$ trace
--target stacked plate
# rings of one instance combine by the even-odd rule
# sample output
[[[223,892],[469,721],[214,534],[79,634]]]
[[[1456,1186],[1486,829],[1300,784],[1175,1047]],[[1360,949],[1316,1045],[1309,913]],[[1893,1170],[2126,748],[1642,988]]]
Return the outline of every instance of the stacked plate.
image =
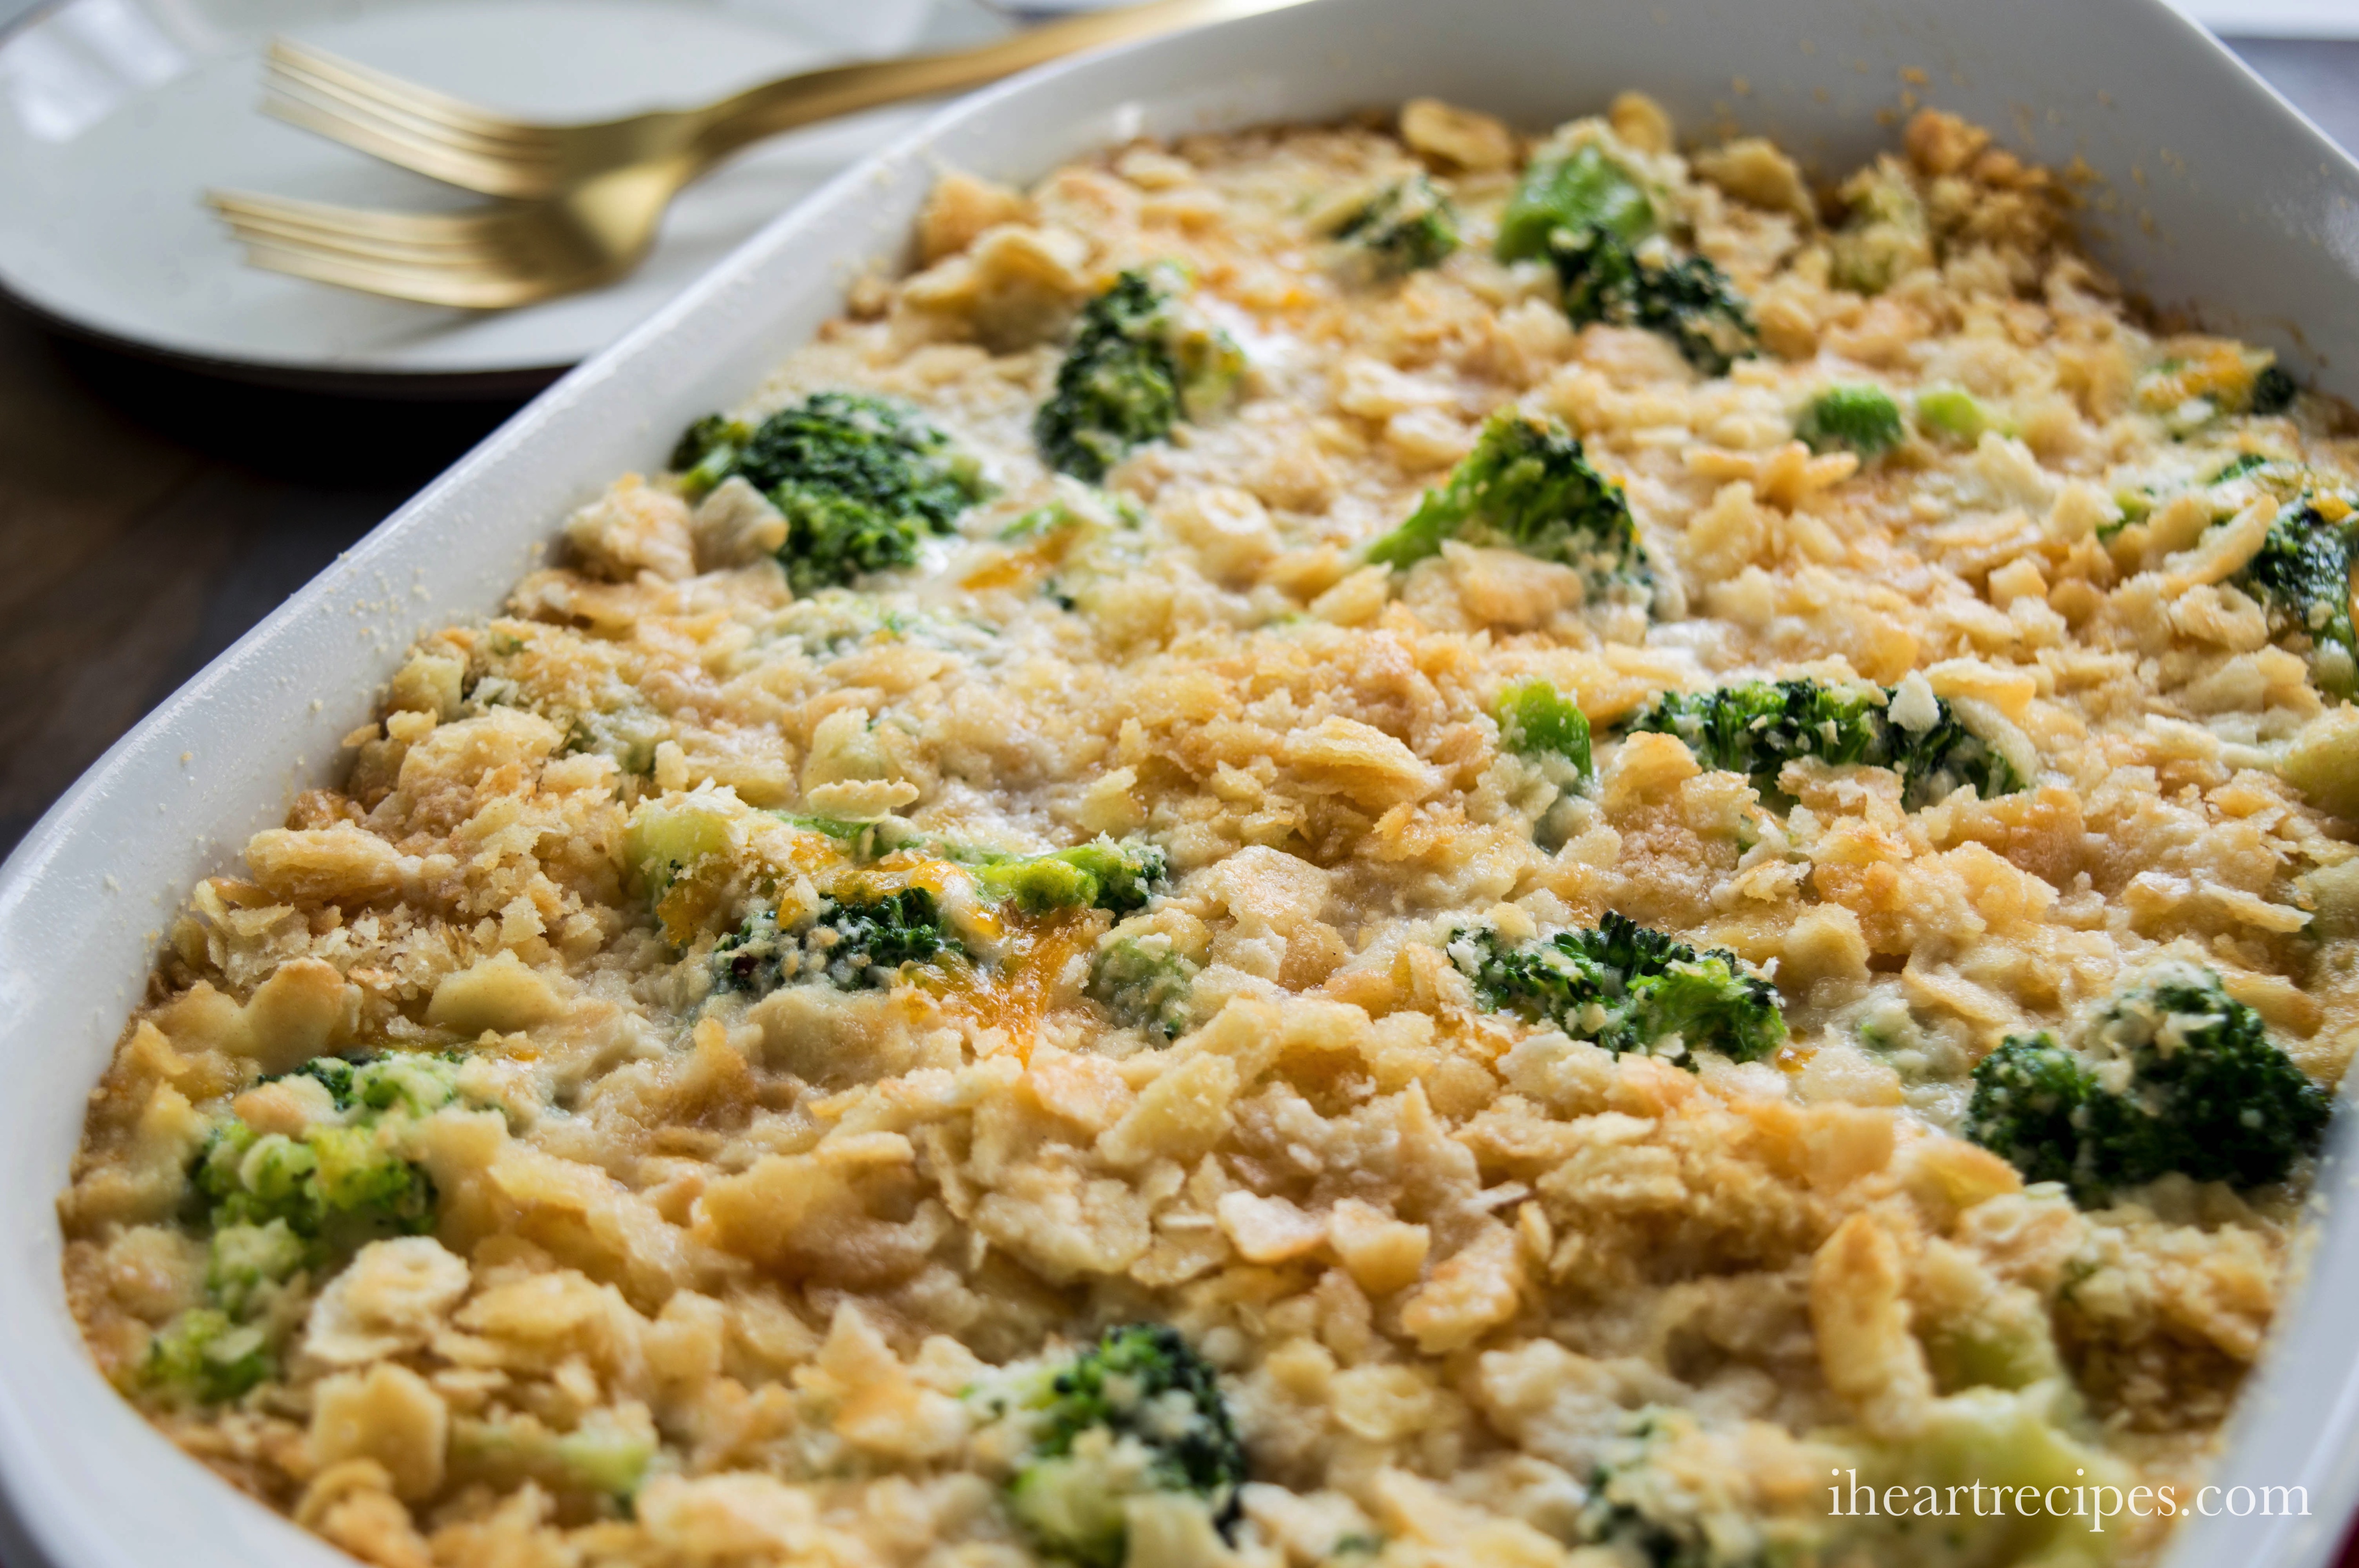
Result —
[[[618,338],[740,242],[842,168],[920,121],[931,104],[898,105],[760,144],[685,193],[670,211],[649,262],[617,286],[526,309],[486,315],[380,299],[253,270],[199,199],[205,187],[241,188],[335,202],[430,210],[478,200],[261,115],[262,49],[279,33],[514,114],[576,121],[703,101],[772,76],[837,60],[973,42],[1007,25],[973,0],[864,0],[852,6],[803,0],[65,0],[36,9],[0,38],[0,289],[68,330],[248,379],[428,395],[530,389]]]

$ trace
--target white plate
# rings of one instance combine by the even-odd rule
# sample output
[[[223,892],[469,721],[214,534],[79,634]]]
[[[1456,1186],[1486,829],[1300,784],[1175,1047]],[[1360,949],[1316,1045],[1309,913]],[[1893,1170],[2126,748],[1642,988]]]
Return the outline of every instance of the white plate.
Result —
[[[2015,151],[2091,168],[2099,257],[2162,303],[2208,302],[2332,392],[2359,395],[2359,170],[2211,39],[2155,0],[1673,0],[1611,6],[1539,0],[1326,0],[1321,4],[1056,65],[968,99],[774,223],[654,318],[548,392],[144,720],[59,802],[0,870],[0,1557],[27,1567],[103,1568],[352,1568],[352,1562],[221,1482],[151,1429],[95,1372],[63,1299],[57,1211],[87,1104],[174,913],[196,878],[231,869],[250,833],[280,821],[293,793],[333,777],[342,736],[372,715],[375,692],[421,631],[494,609],[564,517],[618,471],[658,463],[686,421],[745,395],[840,306],[845,283],[864,267],[904,254],[910,222],[941,162],[1017,180],[1125,137],[1330,117],[1428,92],[1542,127],[1641,84],[1690,128],[1723,123],[1772,135],[1822,169],[1850,168],[1893,142],[1892,111],[1907,91],[1994,126]],[[2170,1563],[2315,1568],[2331,1559],[2359,1485],[2359,1115],[2338,1114],[2319,1184],[2319,1244],[2234,1418],[2218,1484],[2305,1487],[2308,1517],[2220,1516],[2186,1521]]]
[[[0,38],[0,287],[40,313],[79,331],[261,380],[362,383],[418,392],[538,386],[618,338],[747,236],[847,164],[908,131],[932,106],[893,106],[760,144],[686,191],[667,215],[654,253],[631,276],[603,289],[506,313],[483,314],[374,297],[252,269],[198,195],[212,185],[382,207],[447,208],[479,200],[259,114],[262,46],[279,32],[512,114],[571,121],[706,100],[760,80],[845,58],[879,57],[990,35],[1003,25],[967,0],[63,0]]]

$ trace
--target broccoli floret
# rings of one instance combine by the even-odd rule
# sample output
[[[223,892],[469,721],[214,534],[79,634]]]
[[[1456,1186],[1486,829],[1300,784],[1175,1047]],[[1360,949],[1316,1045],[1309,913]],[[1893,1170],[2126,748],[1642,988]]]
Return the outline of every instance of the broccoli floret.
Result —
[[[358,1246],[360,1238],[389,1234],[421,1234],[434,1227],[436,1190],[423,1168],[391,1152],[371,1125],[314,1128],[306,1137],[317,1162],[310,1182],[322,1215],[322,1234],[347,1246]]]
[[[658,1447],[654,1433],[627,1428],[599,1412],[549,1444],[550,1454],[568,1477],[586,1488],[625,1500],[634,1497],[644,1483]]]
[[[2283,1180],[2298,1158],[2316,1151],[2331,1113],[2327,1095],[2268,1038],[2259,1015],[2227,994],[2212,970],[2180,963],[2164,966],[2115,997],[2083,1022],[2071,1053],[2043,1035],[2012,1037],[1976,1067],[1965,1129],[1968,1137],[2010,1161],[2030,1179],[2068,1180],[2082,1203],[2100,1202],[2115,1188],[2148,1183],[2169,1173],[2248,1187]]]
[[[931,891],[917,885],[881,894],[862,891],[855,883],[836,889],[807,926],[782,930],[776,911],[758,911],[716,942],[706,959],[714,989],[760,997],[799,977],[823,977],[842,989],[888,985],[904,964],[924,962],[962,946]],[[1094,906],[1119,915],[1142,908],[1167,873],[1164,851],[1141,841],[1102,838],[1093,842],[1030,858],[985,858],[972,869],[977,891],[986,901],[1010,903],[1027,914]],[[970,852],[932,843],[931,849],[954,860],[973,860]]]
[[[2051,1034],[2013,1035],[1977,1065],[1963,1128],[1965,1137],[2012,1162],[2027,1181],[2070,1181],[2079,1138],[2073,1122],[2091,1088],[2091,1076],[2078,1056],[2060,1047]]]
[[[2299,391],[2299,384],[2288,372],[2273,362],[2256,374],[2249,396],[2248,411],[2255,416],[2268,416],[2281,413],[2290,406]]]
[[[1590,466],[1580,441],[1553,420],[1538,420],[1508,407],[1488,418],[1473,450],[1454,468],[1444,485],[1428,492],[1408,519],[1368,547],[1368,560],[1402,568],[1437,553],[1452,537],[1474,545],[1502,546],[1576,568],[1594,593],[1643,589],[1652,581],[1624,491]]]
[[[423,1233],[433,1227],[436,1192],[425,1171],[387,1148],[373,1120],[352,1126],[327,1124],[310,1128],[299,1141],[279,1133],[258,1135],[245,1122],[234,1120],[217,1130],[198,1157],[192,1175],[209,1229],[283,1223],[293,1234],[329,1251],[347,1250],[383,1236]]]
[[[1630,730],[1679,735],[1707,769],[1747,773],[1765,793],[1775,792],[1779,773],[1788,762],[1812,757],[1832,765],[1859,764],[1889,767],[1902,778],[1904,803],[1913,807],[1940,799],[1959,786],[1972,783],[1982,799],[2021,789],[2026,782],[2002,755],[1959,720],[1949,703],[1934,698],[1929,724],[1911,730],[1892,716],[1894,690],[1833,686],[1808,679],[1745,681],[1704,693],[1665,693],[1630,721]]]
[[[921,887],[911,886],[874,898],[845,892],[825,899],[804,945],[820,955],[829,979],[842,989],[888,986],[904,964],[926,962],[958,945],[949,931],[933,893]]]
[[[349,1109],[353,1103],[354,1063],[341,1057],[321,1057],[312,1059],[292,1072],[278,1076],[309,1078],[327,1087],[336,1109]]]
[[[266,1333],[259,1327],[236,1324],[227,1313],[209,1307],[180,1312],[152,1341],[140,1371],[140,1383],[153,1394],[170,1401],[217,1404],[239,1398],[274,1375],[275,1360]]]
[[[2095,1074],[2084,1138],[2087,1164],[2096,1180],[2109,1185],[2136,1184],[2176,1170],[2194,1178],[2249,1186],[2281,1180],[2298,1157],[2315,1149],[2330,1115],[2329,1101],[2318,1086],[2267,1037],[2266,1026],[2254,1009],[2230,997],[2211,970],[2179,964],[2159,971],[2109,1003],[2081,1042]]]
[[[1173,1329],[1158,1324],[1111,1329],[1051,1377],[1027,1404],[1036,1434],[1030,1452],[1008,1487],[1008,1509],[1044,1553],[1083,1568],[1121,1568],[1126,1551],[1124,1499],[1149,1493],[1179,1493],[1200,1498],[1223,1537],[1234,1536],[1247,1465],[1245,1452],[1212,1369]]]
[[[282,1217],[264,1225],[229,1224],[216,1230],[211,1238],[205,1283],[209,1298],[234,1318],[242,1320],[254,1314],[274,1288],[309,1266],[312,1249]]]
[[[716,413],[695,421],[683,432],[671,455],[668,466],[681,477],[681,488],[692,499],[703,496],[733,471],[740,452],[754,434],[752,427]]]
[[[1895,755],[1884,692],[1864,687],[1832,687],[1812,679],[1745,681],[1701,693],[1665,692],[1628,723],[1632,730],[1672,733],[1684,741],[1707,769],[1742,773],[1773,784],[1787,761],[1813,756],[1832,764],[1891,765]]]
[[[1167,873],[1167,859],[1162,849],[1140,840],[1116,841],[1103,836],[1095,842],[1029,858],[993,860],[976,870],[977,886],[989,899],[1012,901],[1026,914],[1041,914],[1066,908],[1096,907],[1119,915],[1142,908]]]
[[[782,941],[775,912],[763,911],[748,918],[739,928],[719,938],[708,959],[715,989],[766,996],[785,982],[787,946]]]
[[[1660,1449],[1699,1430],[1694,1416],[1676,1409],[1652,1407],[1624,1417],[1623,1430],[1604,1444],[1604,1457],[1591,1472],[1587,1498],[1576,1523],[1582,1545],[1611,1550],[1616,1562],[1642,1563],[1645,1568],[1756,1568],[1763,1557],[1746,1522],[1708,1520],[1690,1481],[1656,1461]]]
[[[321,1057],[284,1076],[310,1078],[325,1086],[348,1120],[316,1123],[298,1137],[257,1131],[234,1117],[216,1128],[192,1165],[193,1220],[208,1240],[207,1308],[182,1313],[154,1343],[142,1379],[161,1398],[216,1402],[240,1396],[276,1370],[272,1303],[299,1272],[322,1271],[374,1239],[431,1230],[436,1218],[436,1189],[423,1168],[399,1156],[381,1135],[389,1119],[425,1115],[453,1098],[457,1071],[452,1058],[411,1054],[356,1063]]]
[[[2321,690],[2349,700],[2359,687],[2359,631],[2354,633],[2351,578],[2354,557],[2359,555],[2359,530],[2353,527],[2351,509],[2340,498],[2306,497],[2281,509],[2256,554],[2239,574],[2239,583],[2265,606],[2277,634],[2307,636],[2312,674]],[[2329,514],[2339,511],[2343,521],[2329,521]],[[2223,470],[2223,479],[2237,477]]]
[[[482,1420],[461,1417],[451,1422],[449,1441],[452,1463],[480,1476],[531,1480],[554,1492],[600,1494],[617,1502],[625,1518],[656,1458],[660,1442],[651,1427],[631,1424],[610,1410],[592,1410],[569,1431],[558,1433],[529,1414]]]
[[[2282,412],[2298,390],[2288,375],[2275,364],[2273,352],[2230,341],[2212,340],[2190,343],[2180,352],[2164,359],[2138,377],[2132,389],[2137,407],[2158,417],[2169,435],[2183,439],[2223,416]]]
[[[191,1174],[198,1193],[209,1207],[208,1221],[214,1228],[230,1224],[262,1225],[282,1219],[306,1237],[317,1234],[320,1212],[311,1178],[318,1162],[308,1143],[279,1133],[257,1134],[243,1120],[234,1120],[215,1130],[198,1157]]]
[[[1582,708],[1543,680],[1530,680],[1510,687],[1500,697],[1495,710],[1502,745],[1517,753],[1560,757],[1571,763],[1579,774],[1586,776],[1593,773],[1591,728]]]
[[[1653,205],[1639,183],[1594,143],[1586,143],[1561,157],[1537,157],[1527,168],[1517,189],[1502,213],[1495,250],[1498,259],[1509,262],[1547,257],[1554,232],[1596,226],[1628,244],[1647,236],[1657,222]]]
[[[398,1053],[369,1056],[358,1061],[339,1057],[314,1058],[293,1071],[262,1080],[267,1082],[301,1078],[316,1081],[326,1087],[337,1110],[349,1111],[356,1106],[367,1110],[385,1110],[397,1106],[412,1116],[425,1116],[456,1098],[457,1069],[462,1056],[454,1053]]]
[[[1614,1051],[1658,1056],[1695,1070],[1695,1052],[1709,1048],[1743,1062],[1772,1054],[1788,1036],[1773,985],[1749,971],[1734,954],[1723,949],[1699,950],[1610,911],[1594,929],[1568,931],[1520,949],[1508,949],[1493,931],[1454,933],[1447,947],[1453,963],[1473,981],[1479,1000],[1489,1011],[1510,1011]]]
[[[986,491],[973,462],[955,451],[949,438],[902,405],[867,395],[827,392],[774,414],[750,431],[712,416],[690,427],[672,459],[676,467],[688,459],[686,483],[692,491],[737,474],[766,494],[786,517],[789,533],[777,554],[797,592],[807,593],[872,572],[912,564],[926,535],[950,534],[957,517]]]
[[[1168,935],[1150,933],[1136,936],[1118,936],[1101,946],[1093,962],[1087,989],[1090,996],[1104,1006],[1116,1025],[1136,1028],[1153,1038],[1169,1041],[1184,1033],[1192,1021],[1192,984],[1198,967],[1174,948]]]
[[[1641,252],[1606,224],[1592,223],[1554,232],[1549,242],[1567,314],[1575,327],[1598,322],[1654,331],[1671,338],[1689,362],[1708,376],[1724,374],[1735,359],[1754,353],[1758,338],[1745,301],[1722,272],[1706,258],[1657,259],[1650,251]]]
[[[1869,297],[1882,292],[1906,273],[1933,264],[1933,249],[1926,213],[1904,164],[1888,155],[1854,176],[1839,192],[1849,216],[1830,241],[1831,282]]]
[[[1053,395],[1035,416],[1034,434],[1042,456],[1051,468],[1094,484],[1133,448],[1164,438],[1180,419],[1202,420],[1231,400],[1245,369],[1242,351],[1225,334],[1193,318],[1180,303],[1185,282],[1170,268],[1125,271],[1082,311],[1071,347],[1060,368]]]
[[[423,1117],[449,1104],[457,1097],[457,1076],[461,1056],[456,1053],[398,1053],[377,1056],[352,1067],[348,1104],[380,1111],[398,1108],[413,1117]],[[304,1070],[321,1065],[317,1060]]]
[[[1967,446],[1974,445],[1984,432],[1997,427],[1997,423],[1984,406],[1968,393],[1956,387],[1935,387],[1919,393],[1914,402],[1919,423],[1927,430],[1946,440]]]
[[[1438,265],[1456,250],[1461,243],[1456,212],[1445,194],[1420,172],[1386,186],[1348,213],[1332,230],[1334,237],[1346,243],[1370,273],[1378,277],[1391,277]]]
[[[1870,384],[1832,386],[1812,401],[1795,426],[1795,434],[1815,451],[1850,450],[1867,462],[1899,445],[1907,435],[1898,408],[1888,394]]]

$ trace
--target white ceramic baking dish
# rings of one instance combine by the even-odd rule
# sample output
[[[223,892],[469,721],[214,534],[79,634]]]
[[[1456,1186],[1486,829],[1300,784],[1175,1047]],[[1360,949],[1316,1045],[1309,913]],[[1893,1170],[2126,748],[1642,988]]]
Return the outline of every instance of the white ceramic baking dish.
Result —
[[[1663,100],[1690,135],[1721,124],[1769,134],[1822,170],[1846,170],[1892,141],[1900,114],[1919,98],[1990,124],[2017,151],[2060,166],[2077,155],[2096,175],[2088,212],[2102,256],[2143,294],[2254,335],[2346,397],[2359,389],[2359,170],[2209,38],[2153,0],[1323,0],[1315,5],[1059,65],[966,101],[784,216],[651,321],[553,388],[207,669],[109,752],[33,831],[0,872],[0,1476],[9,1506],[0,1553],[14,1568],[249,1568],[342,1560],[177,1453],[113,1393],[87,1360],[61,1296],[55,1211],[91,1087],[143,985],[163,930],[195,878],[230,867],[245,837],[278,818],[290,794],[332,774],[340,737],[370,716],[374,693],[421,629],[493,609],[567,513],[624,468],[655,466],[686,420],[740,396],[836,308],[843,284],[868,262],[899,259],[917,204],[942,163],[1018,180],[1127,136],[1328,116],[1429,92],[1544,127],[1639,85]],[[2322,1245],[2236,1420],[2221,1482],[2307,1487],[2310,1517],[2195,1519],[2180,1534],[2175,1562],[2309,1567],[2327,1560],[2359,1487],[2359,1344],[2345,1304],[2359,1298],[2359,1214],[2345,1115],[2323,1181]]]

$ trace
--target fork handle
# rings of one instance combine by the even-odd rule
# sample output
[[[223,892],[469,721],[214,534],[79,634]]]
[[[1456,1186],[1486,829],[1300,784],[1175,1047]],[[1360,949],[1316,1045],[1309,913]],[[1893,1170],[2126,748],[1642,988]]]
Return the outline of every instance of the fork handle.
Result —
[[[701,163],[709,163],[756,140],[804,124],[881,105],[978,86],[1081,50],[1284,8],[1303,0],[1151,0],[1147,4],[1080,15],[1021,31],[974,49],[822,69],[755,86],[709,107],[690,139]]]

